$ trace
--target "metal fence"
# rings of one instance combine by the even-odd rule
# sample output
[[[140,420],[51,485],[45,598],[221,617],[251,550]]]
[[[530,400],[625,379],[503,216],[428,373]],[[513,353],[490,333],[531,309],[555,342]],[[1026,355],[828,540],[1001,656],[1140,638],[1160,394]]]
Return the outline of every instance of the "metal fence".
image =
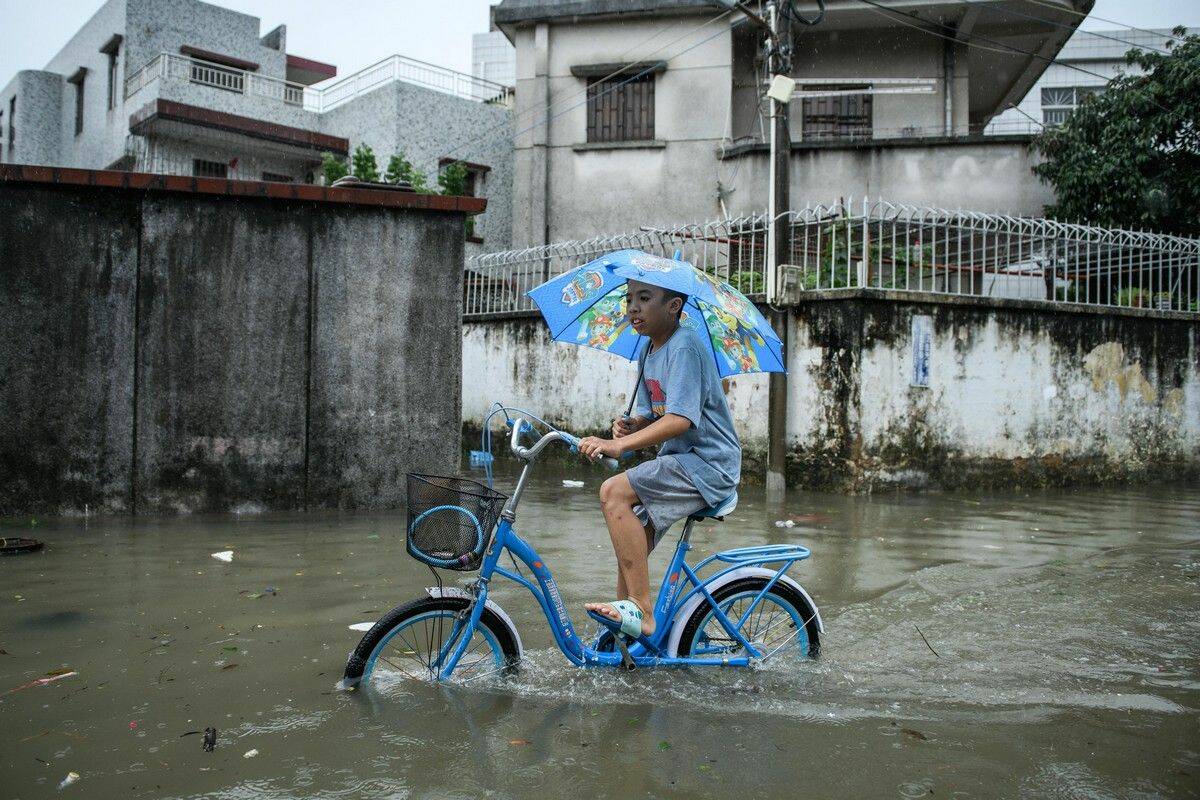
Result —
[[[1118,307],[1149,308],[1200,314],[1200,239],[1057,222],[1052,220],[862,200],[817,204],[781,215],[778,222],[788,227],[788,248],[780,268],[781,297],[795,299],[807,291],[864,288]],[[765,290],[768,224],[765,214],[709,222],[482,255],[471,258],[466,265],[463,302],[464,316],[532,310],[525,292],[551,277],[611,250],[633,247],[669,257],[678,248],[686,260],[755,297]]]

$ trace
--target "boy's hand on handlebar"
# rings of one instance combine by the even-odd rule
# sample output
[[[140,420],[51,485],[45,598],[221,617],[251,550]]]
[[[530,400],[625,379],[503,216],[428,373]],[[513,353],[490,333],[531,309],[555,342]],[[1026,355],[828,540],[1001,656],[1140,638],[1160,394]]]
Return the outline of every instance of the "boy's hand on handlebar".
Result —
[[[588,436],[580,441],[579,450],[587,458],[594,460],[604,457],[618,458],[623,453],[623,448],[615,440],[607,440],[593,436]]]

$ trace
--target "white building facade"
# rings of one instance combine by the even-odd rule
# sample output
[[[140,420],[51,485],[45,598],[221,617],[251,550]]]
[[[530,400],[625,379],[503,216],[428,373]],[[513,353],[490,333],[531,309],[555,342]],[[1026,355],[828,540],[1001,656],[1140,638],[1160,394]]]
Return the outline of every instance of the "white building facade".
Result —
[[[320,161],[325,152],[344,158],[360,143],[373,148],[382,174],[391,155],[402,151],[435,188],[438,171],[454,160],[468,168],[468,192],[489,199],[488,211],[475,220],[467,252],[507,247],[510,241],[512,160],[510,91],[503,85],[395,55],[338,80],[336,67],[287,52],[285,25],[260,35],[260,19],[196,0],[108,0],[42,70],[22,70],[0,90],[0,162],[100,169],[117,169],[235,179],[312,182],[320,180]]]
[[[492,22],[512,40],[517,52],[515,165],[513,244],[519,247],[758,212],[767,207],[769,118],[762,96],[766,79],[761,30],[745,17],[709,0],[504,0],[492,9]],[[798,93],[788,107],[792,144],[790,171],[792,208],[844,197],[884,196],[899,202],[1038,215],[1054,197],[1034,175],[1029,133],[985,137],[982,132],[997,113],[1026,95],[1074,30],[1089,0],[1058,0],[1038,5],[1036,21],[1010,13],[1002,0],[924,0],[899,6],[902,17],[852,0],[828,0],[826,18],[816,27],[793,26],[793,70]],[[986,39],[993,44],[979,48],[960,43]]]
[[[474,34],[472,38],[472,74],[497,84],[510,87],[515,86],[516,51],[503,32],[497,29],[486,33]]]
[[[1102,91],[1110,79],[1123,74],[1139,74],[1140,68],[1126,64],[1125,55],[1132,48],[1166,51],[1173,38],[1170,30],[1144,30],[1122,28],[1109,30],[1078,30],[1068,41],[1056,58],[1057,63],[1049,65],[1033,87],[1016,106],[1005,109],[988,124],[985,133],[993,134],[1040,131],[1043,127],[1061,124],[1086,96]]]

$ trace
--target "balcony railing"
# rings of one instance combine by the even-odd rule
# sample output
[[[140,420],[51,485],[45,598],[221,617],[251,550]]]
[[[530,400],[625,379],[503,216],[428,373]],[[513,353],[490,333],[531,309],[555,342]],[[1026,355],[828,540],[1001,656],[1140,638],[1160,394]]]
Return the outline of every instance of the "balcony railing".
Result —
[[[398,55],[392,56],[323,88],[318,89],[181,55],[164,53],[158,55],[128,78],[125,85],[125,97],[129,98],[156,80],[176,79],[230,92],[267,98],[315,112],[328,111],[383,84],[394,81],[409,83],[461,98],[482,102],[505,102],[511,97],[512,89],[501,84]]]
[[[280,79],[229,67],[181,55],[164,53],[158,55],[126,80],[125,98],[131,97],[143,88],[160,79],[174,79],[185,80],[195,84],[240,94],[257,96],[280,101],[298,107],[305,105],[305,86]]]

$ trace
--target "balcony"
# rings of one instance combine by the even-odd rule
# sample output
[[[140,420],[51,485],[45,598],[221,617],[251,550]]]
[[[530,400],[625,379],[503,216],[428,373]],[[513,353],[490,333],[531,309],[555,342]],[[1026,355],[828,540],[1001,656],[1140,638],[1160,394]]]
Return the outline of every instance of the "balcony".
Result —
[[[129,99],[156,83],[189,84],[247,97],[260,98],[283,109],[319,113],[331,110],[384,84],[396,81],[419,86],[466,100],[507,103],[512,95],[511,87],[395,54],[322,88],[316,88],[183,55],[162,52],[127,79],[124,98]]]

